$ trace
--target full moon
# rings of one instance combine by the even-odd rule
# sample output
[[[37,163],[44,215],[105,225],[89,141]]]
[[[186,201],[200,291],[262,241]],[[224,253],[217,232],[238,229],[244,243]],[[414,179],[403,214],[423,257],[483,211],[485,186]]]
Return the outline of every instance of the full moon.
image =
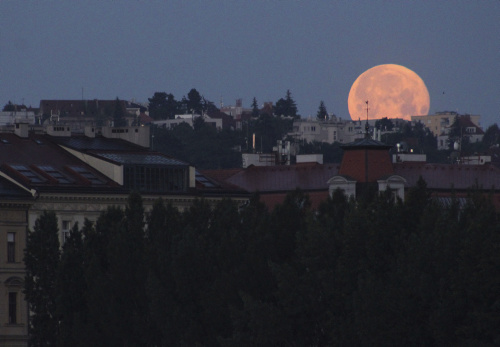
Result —
[[[430,107],[430,99],[428,91],[422,79],[413,71],[403,66],[394,64],[386,64],[373,67],[361,74],[355,81],[350,90],[348,98],[348,108],[352,120],[366,119],[366,101],[369,101],[368,119],[393,118],[401,118],[407,120],[411,120],[411,115],[427,115]]]

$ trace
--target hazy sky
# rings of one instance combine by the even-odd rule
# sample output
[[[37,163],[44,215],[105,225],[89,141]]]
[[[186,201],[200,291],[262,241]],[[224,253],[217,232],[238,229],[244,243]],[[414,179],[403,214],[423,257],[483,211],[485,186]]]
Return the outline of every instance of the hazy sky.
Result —
[[[184,1],[15,1],[1,0],[0,6],[0,106],[10,101],[38,107],[40,99],[82,99],[101,99],[124,99],[145,102],[157,91],[172,93],[178,101],[193,87],[218,106],[222,97],[224,104],[234,104],[237,98],[242,98],[244,107],[249,107],[254,96],[261,105],[265,101],[275,102],[290,90],[302,116],[315,115],[322,99],[328,110],[343,118],[349,118],[347,99],[351,85],[360,74],[375,65],[392,63],[402,65],[416,72],[425,82],[431,98],[430,113],[447,110],[481,115],[483,127],[500,122],[500,0],[465,1],[242,1],[238,0]]]

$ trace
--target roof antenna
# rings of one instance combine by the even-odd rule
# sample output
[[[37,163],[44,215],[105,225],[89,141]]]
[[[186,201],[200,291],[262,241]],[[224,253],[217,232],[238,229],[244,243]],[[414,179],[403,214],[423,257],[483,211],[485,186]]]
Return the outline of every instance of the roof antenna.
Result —
[[[367,138],[367,139],[371,137],[369,133],[368,115],[369,107],[369,102],[368,100],[364,103],[366,103],[366,116],[365,133],[365,138]]]

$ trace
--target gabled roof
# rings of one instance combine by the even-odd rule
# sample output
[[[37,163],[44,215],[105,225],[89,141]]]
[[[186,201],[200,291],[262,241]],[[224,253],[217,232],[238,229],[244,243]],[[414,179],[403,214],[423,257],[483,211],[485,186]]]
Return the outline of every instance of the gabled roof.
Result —
[[[475,135],[484,135],[484,131],[479,127],[475,124],[473,123],[470,117],[470,116],[465,115],[467,116],[462,116],[458,118],[460,127],[463,128],[475,128]]]

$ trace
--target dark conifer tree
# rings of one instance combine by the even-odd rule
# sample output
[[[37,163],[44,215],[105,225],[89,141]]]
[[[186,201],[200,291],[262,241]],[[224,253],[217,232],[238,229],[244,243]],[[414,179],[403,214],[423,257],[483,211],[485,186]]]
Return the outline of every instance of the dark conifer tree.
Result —
[[[320,120],[325,121],[329,119],[328,113],[327,112],[326,107],[323,101],[321,101],[316,115],[318,120]]]
[[[163,92],[155,92],[152,98],[148,98],[149,104],[148,111],[149,109],[149,114],[154,120],[166,119],[170,118],[168,112],[168,106],[169,102],[167,99],[167,93]],[[173,100],[173,94],[172,97]]]
[[[148,217],[148,226],[146,234],[146,248],[148,272],[147,289],[149,301],[149,312],[151,320],[151,332],[154,337],[151,341],[154,345],[167,346],[172,346],[179,343],[182,332],[182,327],[176,318],[176,312],[183,309],[177,305],[175,290],[176,286],[172,273],[172,248],[174,242],[182,232],[181,217],[180,212],[169,203],[166,206],[163,200],[158,200],[155,203],[151,212]]]
[[[29,331],[29,346],[55,346],[58,334],[58,326],[59,318],[57,314],[57,288],[56,284],[57,274],[60,258],[58,230],[58,222],[55,213],[44,211],[42,215],[35,221],[34,231],[28,233],[26,248],[24,254],[24,262],[26,267],[25,288],[25,296],[30,310]]]
[[[203,110],[202,98],[198,91],[194,88],[189,91],[187,99],[187,112],[197,114],[201,115]]]
[[[126,111],[121,101],[117,98],[116,97],[113,113],[113,123],[114,127],[120,127],[125,126],[127,125],[126,116]]]
[[[78,228],[77,222],[70,232],[70,236],[63,245],[60,264],[59,264],[57,276],[57,310],[60,321],[59,327],[58,346],[78,346],[82,337],[82,325],[86,316],[86,310],[87,304],[85,295],[87,288],[85,279],[84,262],[84,253],[82,233]],[[85,223],[87,229],[90,223],[87,219]]]
[[[252,117],[256,118],[260,115],[260,111],[258,105],[257,100],[254,96],[252,103],[251,108],[252,106]]]

